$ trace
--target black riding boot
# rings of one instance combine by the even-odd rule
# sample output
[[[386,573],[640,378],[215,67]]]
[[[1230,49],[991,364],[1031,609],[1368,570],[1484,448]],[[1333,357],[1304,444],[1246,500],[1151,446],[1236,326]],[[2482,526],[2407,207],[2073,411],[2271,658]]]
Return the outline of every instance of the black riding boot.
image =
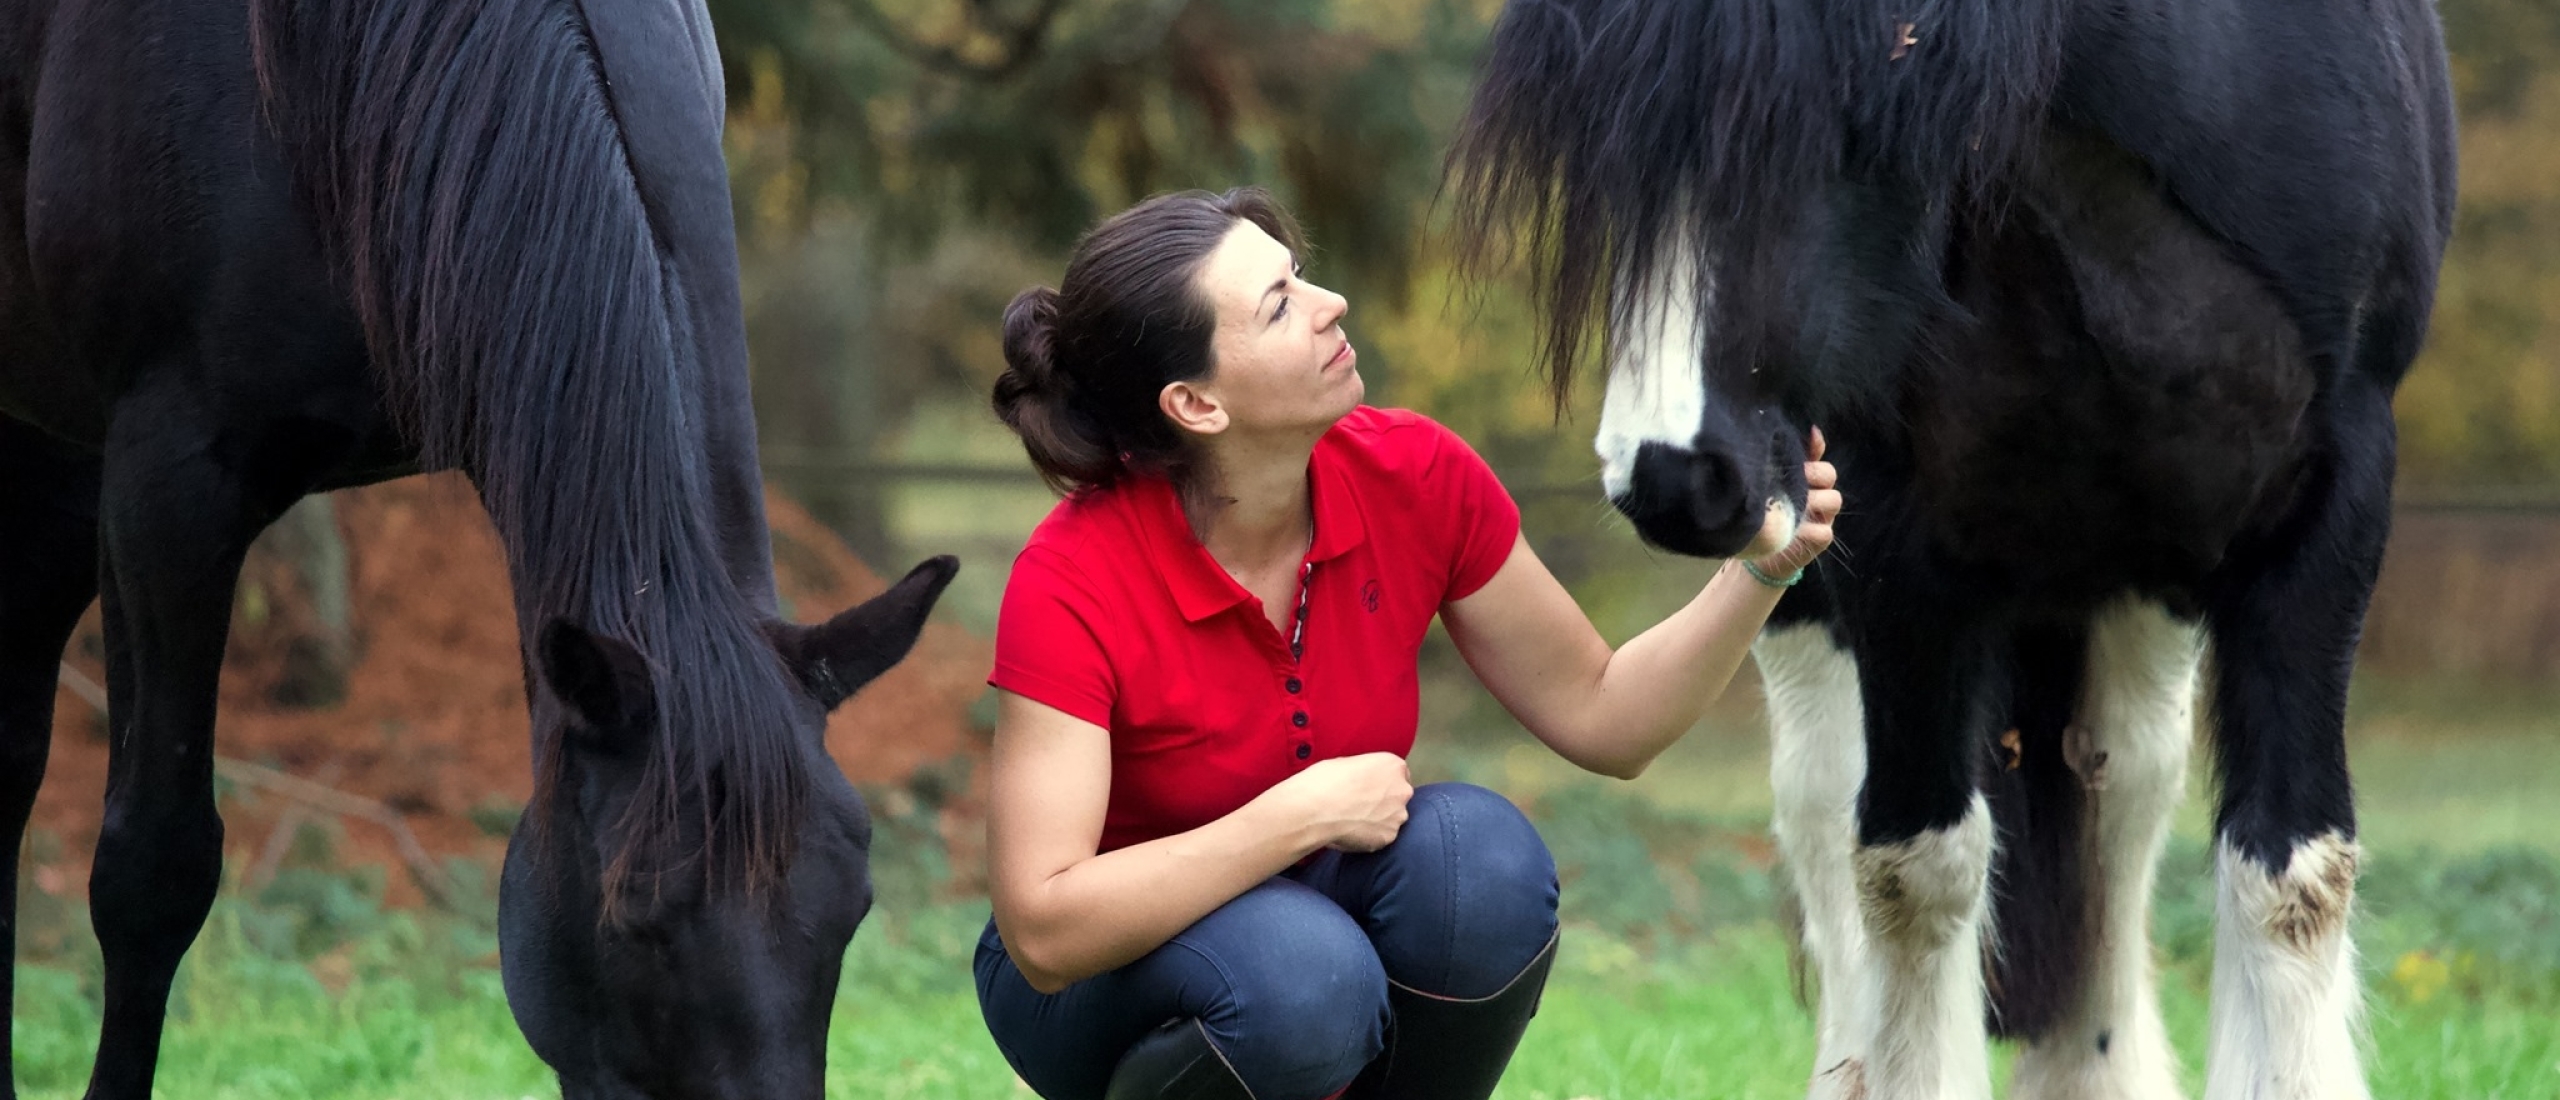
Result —
[[[1389,981],[1389,1000],[1393,1019],[1386,1050],[1371,1062],[1346,1093],[1345,1100],[1484,1100],[1491,1096],[1537,1007],[1553,961],[1557,941],[1553,940],[1503,989],[1483,999],[1461,1001],[1425,995]]]
[[[1184,1018],[1165,1024],[1141,1039],[1120,1060],[1109,1083],[1105,1100],[1253,1100],[1252,1095],[1211,1042],[1198,1019]]]

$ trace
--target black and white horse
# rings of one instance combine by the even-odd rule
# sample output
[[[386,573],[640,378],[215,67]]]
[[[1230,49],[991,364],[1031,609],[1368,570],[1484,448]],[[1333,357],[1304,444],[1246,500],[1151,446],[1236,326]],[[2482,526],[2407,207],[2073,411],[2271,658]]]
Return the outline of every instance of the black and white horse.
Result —
[[[2183,782],[2200,697],[2221,781],[2209,1097],[2349,1100],[2366,1096],[2351,1023],[2359,999],[2348,929],[2358,851],[2342,727],[2351,660],[2386,538],[2394,451],[2391,394],[2421,345],[2454,197],[2453,123],[2440,32],[2426,0],[2331,8],[2231,0],[1513,0],[1496,33],[1452,168],[1465,238],[1481,261],[1524,251],[1536,264],[1558,386],[1593,345],[1611,370],[1598,440],[1608,495],[1656,545],[1703,556],[1735,552],[1771,506],[1800,507],[1804,429],[1823,427],[1849,500],[1835,549],[1785,601],[1757,652],[1770,696],[1777,837],[1805,911],[1804,941],[1821,981],[1816,1097],[1988,1097],[1985,1028],[2024,1040],[2013,1096],[2163,1098],[2180,1091],[2156,1005],[2146,926],[2154,863]]]

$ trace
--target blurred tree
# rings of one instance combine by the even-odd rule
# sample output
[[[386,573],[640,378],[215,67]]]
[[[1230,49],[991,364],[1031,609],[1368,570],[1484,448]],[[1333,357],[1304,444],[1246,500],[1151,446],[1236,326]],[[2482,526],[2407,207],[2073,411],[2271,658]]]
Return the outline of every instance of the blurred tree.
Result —
[[[1316,248],[1310,275],[1350,294],[1375,399],[1425,407],[1455,424],[1502,466],[1560,480],[1588,477],[1585,431],[1558,431],[1519,350],[1532,338],[1512,287],[1457,291],[1430,228],[1440,160],[1471,85],[1476,54],[1501,0],[711,0],[731,86],[731,141],[762,411],[774,453],[879,458],[920,399],[977,401],[998,366],[996,318],[1013,291],[1055,277],[1060,254],[1094,218],[1160,189],[1266,182],[1303,215]],[[2403,392],[2404,466],[2413,482],[2560,484],[2560,327],[2545,320],[2560,311],[2560,0],[2443,0],[2464,123],[2463,208],[2429,350]],[[868,555],[881,551],[876,487],[785,479]]]
[[[2442,5],[2462,126],[2461,198],[2456,233],[2445,267],[2428,349],[2400,394],[2404,478],[2430,487],[2560,485],[2560,0],[2448,0]]]
[[[322,708],[343,700],[358,648],[353,625],[349,553],[329,494],[313,494],[293,505],[253,543],[242,570],[235,604],[232,655],[246,655],[269,700],[285,707]]]
[[[1310,274],[1352,295],[1367,318],[1401,310],[1415,281],[1444,138],[1463,107],[1475,51],[1495,6],[1492,0],[711,0],[730,86],[732,168],[746,258],[750,335],[769,457],[874,460],[916,401],[930,394],[982,393],[998,367],[995,319],[1014,290],[1055,276],[1055,259],[1095,218],[1159,190],[1269,184],[1304,218],[1317,249]],[[778,477],[867,556],[888,552],[877,486],[800,476],[778,461]],[[1371,354],[1364,364],[1379,393],[1398,369],[1397,354]]]
[[[1341,271],[1364,290],[1400,294],[1414,264],[1415,229],[1436,185],[1443,138],[1463,107],[1475,51],[1496,4],[1480,0],[712,0],[734,100],[771,106],[791,190],[857,201],[884,226],[883,244],[919,253],[957,226],[1009,234],[1039,251],[1061,250],[1096,217],[1158,190],[1262,181],[1280,190],[1320,239],[1345,250]]]

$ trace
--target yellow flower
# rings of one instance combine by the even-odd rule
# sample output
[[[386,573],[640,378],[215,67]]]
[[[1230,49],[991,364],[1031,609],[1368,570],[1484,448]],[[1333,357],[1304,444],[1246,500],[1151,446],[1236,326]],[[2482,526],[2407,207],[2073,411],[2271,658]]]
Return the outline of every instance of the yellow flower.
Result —
[[[2400,957],[2392,969],[2392,979],[2411,1003],[2425,1003],[2442,991],[2450,982],[2451,972],[2447,964],[2430,951],[2413,950]]]

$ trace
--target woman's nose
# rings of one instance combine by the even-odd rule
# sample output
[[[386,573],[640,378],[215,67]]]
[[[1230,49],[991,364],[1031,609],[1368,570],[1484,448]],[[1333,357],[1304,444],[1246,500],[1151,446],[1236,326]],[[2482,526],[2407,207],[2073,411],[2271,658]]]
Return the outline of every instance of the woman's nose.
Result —
[[[1348,304],[1346,297],[1332,291],[1319,287],[1315,288],[1320,296],[1320,309],[1319,316],[1323,322],[1319,329],[1329,329],[1339,324],[1342,318],[1347,314]]]

